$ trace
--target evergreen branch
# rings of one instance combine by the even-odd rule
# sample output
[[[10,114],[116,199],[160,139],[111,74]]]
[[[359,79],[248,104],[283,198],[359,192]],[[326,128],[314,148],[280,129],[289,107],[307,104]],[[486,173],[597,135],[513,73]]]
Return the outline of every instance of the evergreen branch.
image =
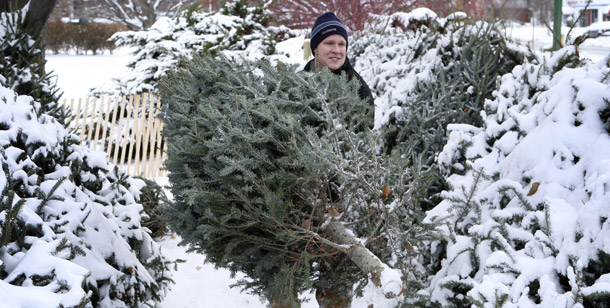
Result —
[[[343,245],[336,243],[321,236],[317,233],[307,229],[301,228],[303,227],[295,226],[294,225],[289,227],[300,232],[312,238],[321,243],[337,250],[344,253],[347,253],[348,251],[352,246],[350,245]]]
[[[15,227],[15,222],[21,209],[25,203],[24,199],[19,200],[13,205],[14,198],[17,194],[11,190],[8,197],[6,201],[6,217],[3,225],[4,229],[0,238],[0,247],[2,247],[10,242],[12,235],[12,231]]]
[[[38,214],[42,216],[42,210],[50,200],[54,200],[63,201],[64,199],[60,197],[53,197],[54,192],[57,190],[66,179],[65,177],[62,177],[53,185],[49,192],[45,194],[44,192],[40,191],[41,194],[40,199],[43,199],[42,200],[38,206],[37,205],[36,211]]]
[[[482,181],[485,178],[482,167],[479,171],[474,171],[475,175],[472,186],[467,195],[465,195],[466,199],[463,202],[462,206],[457,208],[460,210],[453,226],[454,230],[458,230],[457,226],[460,221],[466,216],[468,212],[468,208],[470,208],[470,205],[473,201],[478,186]]]

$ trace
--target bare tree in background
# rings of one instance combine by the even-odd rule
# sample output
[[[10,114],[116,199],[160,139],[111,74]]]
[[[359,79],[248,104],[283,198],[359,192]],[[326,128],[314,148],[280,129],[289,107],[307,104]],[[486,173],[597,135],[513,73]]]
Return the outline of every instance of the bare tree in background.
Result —
[[[382,14],[395,11],[406,4],[417,2],[417,0],[402,1],[398,0],[335,0],[321,1],[299,0],[279,0],[274,2],[270,9],[274,11],[275,22],[296,29],[306,29],[310,28],[317,17],[326,12],[335,12],[339,18],[343,21],[350,30],[362,30],[369,18],[370,14]]]
[[[177,0],[97,0],[93,1],[89,0],[90,3],[94,5],[98,13],[99,17],[104,17],[108,19],[122,24],[131,30],[137,30],[146,29],[153,25],[159,17],[167,15],[175,12],[179,9],[201,1]]]
[[[200,4],[203,9],[210,11],[218,11],[223,4],[227,0],[200,0],[196,1],[190,1],[192,2],[196,2]]]
[[[313,24],[316,18],[325,12],[330,11],[336,13],[339,18],[343,21],[350,30],[360,30],[364,29],[365,24],[370,21],[371,14],[390,14],[401,11],[408,12],[416,8],[425,7],[430,9],[442,17],[452,12],[459,11],[464,11],[474,18],[484,16],[488,3],[492,0],[463,0],[445,1],[423,0],[331,0],[324,1],[308,0],[276,0],[271,7],[275,14],[275,21],[280,24],[296,29],[309,29]]]

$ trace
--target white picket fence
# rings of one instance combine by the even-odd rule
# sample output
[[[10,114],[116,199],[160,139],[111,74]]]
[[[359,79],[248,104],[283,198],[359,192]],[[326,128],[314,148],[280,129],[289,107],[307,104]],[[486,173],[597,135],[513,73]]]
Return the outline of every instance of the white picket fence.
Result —
[[[165,144],[161,136],[162,122],[158,116],[162,110],[160,101],[157,96],[148,94],[139,95],[91,98],[64,99],[62,103],[70,109],[70,116],[67,120],[68,128],[80,136],[81,143],[89,145],[93,150],[105,151],[108,155],[108,160],[126,171],[131,175],[147,177],[153,177],[166,176],[166,171],[162,169],[162,163],[166,157]]]

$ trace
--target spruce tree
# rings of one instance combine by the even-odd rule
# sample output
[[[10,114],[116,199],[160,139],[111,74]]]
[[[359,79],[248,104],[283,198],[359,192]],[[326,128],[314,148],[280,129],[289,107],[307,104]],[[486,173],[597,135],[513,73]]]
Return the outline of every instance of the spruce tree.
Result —
[[[422,14],[414,13],[397,13],[390,16],[379,16],[369,29],[350,42],[350,53],[355,58],[354,65],[377,96],[376,126],[382,137],[382,151],[403,157],[408,160],[409,176],[407,180],[410,187],[406,205],[389,217],[389,236],[395,246],[396,267],[401,267],[407,278],[406,293],[403,303],[406,307],[420,307],[430,305],[430,294],[425,291],[431,283],[431,278],[440,268],[444,257],[447,237],[443,232],[444,220],[426,220],[426,212],[443,200],[441,192],[448,189],[445,177],[441,172],[436,158],[445,146],[448,138],[447,129],[453,123],[467,123],[473,125],[481,125],[483,120],[480,115],[486,99],[490,99],[500,77],[533,56],[507,39],[499,23],[489,22],[474,22],[460,14],[453,14],[445,18],[436,17],[433,13]]]
[[[250,291],[265,297],[275,306],[298,307],[298,293],[314,287],[320,293],[331,289],[349,304],[354,283],[370,281],[381,287],[387,296],[395,296],[401,291],[400,274],[379,261],[390,261],[392,253],[386,234],[385,219],[389,213],[402,207],[406,190],[404,161],[378,152],[378,138],[369,128],[371,106],[359,98],[357,80],[347,83],[346,76],[337,76],[327,71],[316,74],[296,71],[296,67],[272,66],[264,60],[251,64],[209,57],[196,57],[183,65],[184,69],[172,71],[162,82],[162,98],[168,109],[163,134],[168,142],[168,158],[165,163],[175,201],[169,212],[171,226],[193,250],[205,253],[208,260],[219,266],[246,273],[250,278],[239,283]]]
[[[91,151],[86,147],[78,145],[78,136],[69,133],[51,116],[44,114],[38,115],[39,104],[27,96],[20,96],[0,85],[0,139],[2,143],[0,150],[0,273],[0,290],[16,289],[4,301],[16,307],[28,306],[28,299],[19,296],[34,286],[39,287],[40,299],[53,298],[33,305],[37,307],[122,307],[153,306],[161,300],[171,282],[170,261],[161,254],[160,248],[152,239],[141,223],[143,208],[138,202],[144,182],[130,177],[118,168],[107,163],[104,153]]]

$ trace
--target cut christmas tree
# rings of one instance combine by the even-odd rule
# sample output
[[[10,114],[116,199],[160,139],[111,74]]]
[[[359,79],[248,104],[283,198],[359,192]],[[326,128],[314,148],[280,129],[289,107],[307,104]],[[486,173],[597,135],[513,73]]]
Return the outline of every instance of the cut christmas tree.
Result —
[[[267,298],[274,306],[297,307],[300,292],[315,287],[320,300],[351,302],[354,283],[370,281],[379,286],[387,297],[397,296],[402,289],[401,274],[382,262],[390,257],[384,223],[386,214],[396,208],[404,186],[404,162],[378,153],[377,136],[370,131],[368,120],[373,107],[359,98],[357,80],[348,82],[347,77],[335,75],[327,71],[315,74],[297,71],[295,67],[280,66],[272,67],[265,60],[250,64],[208,57],[196,57],[163,79],[161,94],[168,111],[163,134],[168,142],[168,158],[166,162],[175,202],[169,213],[171,226],[193,250],[205,253],[209,261],[232,270],[245,272],[251,278],[240,283],[245,288]]]

